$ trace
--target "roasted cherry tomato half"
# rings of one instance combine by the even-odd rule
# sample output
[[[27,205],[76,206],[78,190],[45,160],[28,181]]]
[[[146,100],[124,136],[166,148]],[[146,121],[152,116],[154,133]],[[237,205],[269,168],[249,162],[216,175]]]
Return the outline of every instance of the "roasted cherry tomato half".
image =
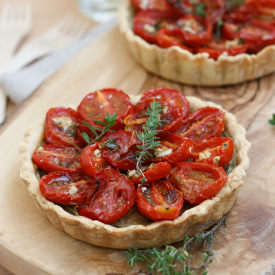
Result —
[[[176,189],[169,181],[161,181],[150,184],[145,184],[137,186],[136,197],[136,203],[139,211],[146,217],[154,221],[171,220],[176,219],[179,215],[183,206],[183,201],[181,192]]]
[[[106,117],[108,113],[111,115],[115,113],[117,115],[116,122],[114,129],[120,129],[123,125],[123,120],[126,114],[132,105],[130,102],[130,97],[121,90],[113,89],[102,89],[104,90],[99,90],[93,93],[86,95],[78,107],[78,111],[82,120],[83,120],[94,126],[103,127],[95,123],[94,121],[103,121],[105,117]]]
[[[78,136],[76,132],[79,126],[80,121],[78,113],[74,110],[70,108],[56,107],[57,108],[52,108],[47,112],[45,124],[45,138],[47,143],[60,146],[67,146],[72,147],[74,143],[77,147],[82,145],[82,143]]]
[[[133,26],[134,33],[141,37],[145,40],[150,43],[157,43],[157,38],[156,40],[157,34],[158,32],[161,27],[169,26],[175,22],[178,18],[179,17],[175,14],[170,12],[152,11],[139,11],[135,16]]]
[[[67,205],[80,205],[86,202],[87,197],[91,196],[95,192],[96,188],[96,184],[88,177],[84,175],[79,173],[71,174],[65,172],[59,171],[57,172],[53,172],[47,175],[43,176],[40,180],[40,190],[43,196],[47,199],[55,203]]]
[[[99,148],[98,143],[96,143],[85,147],[85,149],[81,152],[80,159],[80,163],[83,170],[85,174],[93,178],[97,172],[101,170],[102,169],[107,168],[109,165],[102,156],[102,152]]]
[[[149,166],[143,173],[145,177],[148,182],[153,182],[161,179],[167,177],[170,173],[172,168],[171,165],[167,162],[161,162],[157,163],[153,163],[149,165]],[[128,176],[135,184],[139,184],[143,182],[143,177],[136,172],[136,170],[132,170],[128,172]]]
[[[246,0],[244,3],[238,4],[236,0],[234,4],[234,1],[228,1],[228,2],[227,6],[226,4],[227,12],[224,16],[224,19],[228,21],[239,22],[246,22],[252,18],[257,14],[259,5],[258,0]]]
[[[187,15],[179,19],[176,23],[177,27],[181,29],[182,35],[184,41],[187,46],[195,47],[199,47],[203,46],[207,44],[211,41],[212,37],[212,27],[211,23],[199,17],[191,15]]]
[[[161,108],[160,119],[162,122],[158,129],[161,131],[161,134],[168,131],[174,131],[179,128],[182,118],[183,113],[182,109],[176,107],[168,102],[162,98],[147,98],[139,102],[129,110],[129,112],[124,121],[127,130],[132,131],[138,131],[142,130],[148,118],[148,111],[151,107],[153,102],[160,102]]]
[[[182,137],[182,136],[171,133],[168,133],[161,137],[161,145],[157,147],[154,153],[155,159],[152,160],[155,162],[166,161],[173,164],[174,163],[187,160],[190,156],[194,146],[194,141],[190,139]]]
[[[184,118],[189,112],[189,103],[185,96],[177,90],[170,89],[166,88],[158,88],[150,90],[149,90],[144,93],[140,100],[141,101],[145,100],[146,99],[163,99],[170,103],[172,105],[181,109],[182,111],[182,118]]]
[[[113,133],[108,134],[99,142],[102,153],[102,155],[107,162],[111,164],[114,168],[125,170],[134,169],[136,165],[136,157],[137,159],[136,150],[136,145],[142,143],[137,138],[136,134],[133,132],[120,130]]]
[[[198,54],[199,53],[208,53],[210,58],[212,58],[216,61],[222,53],[227,53],[228,56],[234,56],[246,52],[248,48],[248,44],[241,44],[239,39],[234,39],[236,40],[226,40],[228,41],[220,40],[214,40],[209,43],[206,47],[207,48],[201,48],[197,49]]]
[[[231,138],[223,137],[217,137],[199,142],[198,142],[192,152],[192,159],[197,162],[200,162],[212,164],[219,166],[224,166],[230,162],[233,157],[234,153],[234,144],[232,139]]]
[[[43,145],[38,148],[33,154],[33,162],[41,169],[47,172],[62,171],[66,172],[71,173],[81,172],[79,150],[75,148],[71,147],[60,147],[53,145]]]
[[[180,128],[175,132],[184,137],[189,138],[195,140],[200,140],[207,139],[213,137],[219,136],[224,130],[224,112],[219,109],[211,107],[205,107],[199,109],[193,113],[190,114],[183,122]]]
[[[184,45],[184,39],[183,39],[181,30],[177,28],[169,29],[164,27],[159,30],[156,38],[157,42],[158,45],[163,48],[168,48],[173,46],[177,46],[181,48],[190,52],[193,52],[192,48],[190,48]]]
[[[91,219],[98,220],[106,224],[111,224],[115,222],[127,214],[132,207],[134,203],[135,195],[135,187],[133,183],[125,176],[121,174],[115,170],[111,168],[106,169],[102,170],[96,174],[95,178],[99,185],[98,190],[90,201],[89,204],[81,208],[79,212],[79,215],[87,217]]]
[[[131,0],[132,3],[136,10],[140,11],[141,10],[149,10],[166,11],[176,11],[176,9],[165,0],[145,0],[147,1],[141,0]]]
[[[179,162],[172,170],[170,178],[173,184],[181,191],[183,195],[183,199],[191,204],[197,205],[201,203],[205,200],[210,199],[216,195],[225,184],[227,180],[227,176],[225,172],[222,167],[218,167],[213,165],[202,163]]]

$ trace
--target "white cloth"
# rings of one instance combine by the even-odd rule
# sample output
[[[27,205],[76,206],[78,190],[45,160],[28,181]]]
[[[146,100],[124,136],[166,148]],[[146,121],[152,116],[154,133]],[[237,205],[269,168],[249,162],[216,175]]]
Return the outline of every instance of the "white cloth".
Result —
[[[16,103],[20,103],[21,102],[28,97],[50,76],[67,62],[78,53],[102,35],[112,29],[117,23],[117,19],[113,19],[94,28],[87,35],[84,39],[80,40],[65,48],[60,50],[55,53],[44,58],[14,73],[7,74],[3,75],[0,81],[2,87],[11,100]]]

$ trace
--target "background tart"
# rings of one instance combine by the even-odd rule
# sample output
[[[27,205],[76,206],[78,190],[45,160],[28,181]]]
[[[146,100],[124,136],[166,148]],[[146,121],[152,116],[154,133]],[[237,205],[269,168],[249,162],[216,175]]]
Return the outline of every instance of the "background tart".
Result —
[[[128,45],[130,51],[135,60],[150,72],[167,79],[193,85],[212,86],[217,86],[235,84],[261,77],[275,71],[275,45],[268,46],[256,54],[239,54],[235,56],[228,56],[224,53],[216,60],[209,58],[208,53],[203,53],[193,54],[188,51],[177,46],[170,47],[165,49],[153,44],[150,44],[140,37],[134,34],[133,29],[133,20],[135,12],[133,7],[129,0],[127,0],[121,5],[119,17],[119,22],[120,30]]]
[[[60,206],[49,201],[42,196],[39,187],[39,174],[37,168],[32,161],[32,155],[38,145],[40,145],[44,136],[44,123],[40,123],[32,128],[25,134],[25,138],[20,148],[20,157],[21,163],[20,176],[27,185],[28,191],[37,206],[41,211],[58,229],[62,230],[73,237],[91,244],[106,247],[122,249],[135,247],[140,248],[152,247],[175,242],[182,240],[187,231],[194,226],[209,221],[216,221],[219,219],[231,209],[236,199],[238,189],[243,185],[243,179],[245,175],[245,171],[249,165],[248,152],[250,145],[245,136],[245,130],[241,125],[237,123],[235,116],[230,113],[225,111],[225,129],[232,138],[233,138],[237,155],[237,165],[230,173],[226,184],[215,197],[189,209],[187,209],[176,219],[172,221],[150,222],[144,218],[134,209],[129,214],[114,225],[109,225],[80,216],[75,216],[67,212]],[[192,97],[187,97],[192,112],[201,107],[210,106],[222,109],[221,106]]]

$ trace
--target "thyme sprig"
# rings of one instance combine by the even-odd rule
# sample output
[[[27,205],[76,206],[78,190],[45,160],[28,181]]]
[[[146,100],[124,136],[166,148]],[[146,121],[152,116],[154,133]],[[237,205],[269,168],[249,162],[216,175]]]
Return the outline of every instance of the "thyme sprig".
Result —
[[[83,138],[87,143],[88,144],[92,144],[97,141],[101,139],[108,131],[110,131],[113,126],[115,126],[116,122],[117,114],[115,113],[112,115],[111,116],[108,112],[107,115],[103,120],[104,121],[99,121],[95,120],[94,122],[99,125],[104,126],[103,130],[101,127],[93,126],[87,122],[86,121],[82,121],[89,129],[95,136],[95,138],[91,140],[89,136],[86,132],[81,133],[81,134]]]
[[[133,268],[136,262],[141,262],[146,263],[147,268],[146,272],[150,272],[154,274],[173,275],[179,274],[184,275],[195,275],[198,270],[200,274],[207,275],[207,268],[212,261],[214,255],[213,250],[214,236],[216,232],[221,226],[225,225],[225,215],[220,220],[215,223],[209,222],[205,224],[201,224],[194,227],[187,233],[183,241],[174,246],[168,245],[161,247],[149,249],[128,249],[126,252],[127,261],[131,268]],[[201,252],[202,260],[202,264],[198,266],[192,266],[190,263],[192,256],[191,251],[199,247],[204,248]],[[189,236],[194,231],[199,233]]]
[[[274,127],[275,125],[275,113],[273,113],[272,118],[273,119],[269,120],[269,124],[273,125]]]
[[[142,145],[137,145],[137,149],[139,149],[137,152],[137,160],[136,169],[141,176],[142,174],[142,176],[145,182],[147,180],[146,179],[142,171],[142,165],[144,161],[149,159],[153,157],[152,153],[151,152],[155,150],[160,144],[160,141],[158,136],[156,135],[161,131],[156,129],[162,124],[162,120],[160,118],[160,114],[162,111],[162,107],[160,103],[155,101],[154,101],[150,103],[150,107],[148,107],[146,112],[146,116],[148,116],[147,120],[144,126],[143,125],[143,130],[138,132],[137,134],[137,138],[142,142]]]

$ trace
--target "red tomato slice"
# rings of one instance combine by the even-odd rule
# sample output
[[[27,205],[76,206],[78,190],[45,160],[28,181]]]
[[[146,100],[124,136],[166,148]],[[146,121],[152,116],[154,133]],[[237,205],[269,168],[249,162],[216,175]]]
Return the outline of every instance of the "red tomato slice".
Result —
[[[176,219],[179,215],[183,206],[183,202],[182,195],[169,181],[160,181],[150,184],[145,184],[137,186],[136,197],[136,203],[139,211],[146,217],[154,221],[171,220]]]
[[[212,37],[212,27],[211,23],[199,17],[191,15],[187,15],[179,19],[176,24],[181,30],[184,41],[187,46],[195,47],[199,47],[203,46],[207,44],[211,41]]]
[[[163,11],[167,11],[176,10],[165,0],[145,0],[147,1],[141,0],[131,0],[132,3],[136,10],[140,11],[141,10],[152,10]]]
[[[158,89],[154,89],[146,91],[142,96],[140,101],[144,101],[146,99],[163,99],[170,103],[172,105],[181,109],[182,111],[182,118],[184,118],[189,112],[189,103],[185,96],[177,90],[170,89],[166,88],[156,88]]]
[[[153,182],[161,179],[167,177],[170,173],[172,168],[170,164],[167,162],[158,162],[160,163],[152,164],[150,165],[147,170],[143,172],[145,177],[148,182]],[[139,184],[143,182],[142,179],[144,178],[140,175],[137,175],[137,178],[136,176],[136,172],[132,177],[131,172],[131,171],[128,172],[128,176],[135,184]]]
[[[155,158],[156,157],[153,161],[155,162],[166,161],[173,164],[178,162],[187,160],[190,156],[194,146],[194,141],[190,139],[182,137],[182,136],[171,133],[168,133],[161,137],[161,144],[158,148],[157,146],[155,153],[154,151]]]
[[[102,156],[102,153],[97,143],[94,144],[86,147],[85,148],[81,153],[80,158],[80,163],[83,170],[85,174],[93,178],[94,178],[95,174],[102,169],[106,168],[109,166],[108,164]]]
[[[184,39],[183,39],[181,30],[177,28],[172,29],[168,29],[164,27],[159,30],[157,35],[156,37],[157,43],[160,47],[164,48],[168,48],[173,46],[177,46],[181,48],[190,52],[192,52],[194,51],[190,48],[184,45]]]
[[[107,224],[111,224],[115,222],[127,214],[132,207],[134,203],[135,195],[135,187],[133,183],[125,176],[121,174],[113,169],[107,168],[97,173],[95,177],[96,181],[99,182],[99,186],[98,190],[87,206],[80,208],[79,215],[87,217],[94,220],[98,220],[102,222]]]
[[[96,183],[95,185],[91,179],[79,173],[73,174],[69,174],[65,172],[59,171],[57,172],[53,172],[47,175],[43,176],[40,180],[40,190],[43,196],[47,199],[55,203],[67,205],[80,205],[86,202],[87,197],[94,193],[96,189]]]
[[[233,157],[234,153],[234,144],[232,139],[231,138],[223,137],[215,137],[217,138],[212,138],[198,143],[192,152],[192,159],[196,161],[196,162],[200,162],[212,164],[219,166],[224,166],[230,162]]]
[[[129,110],[128,114],[125,119],[124,122],[126,126],[126,130],[133,131],[141,131],[146,122],[148,118],[147,113],[148,108],[150,108],[150,104],[154,101],[160,103],[162,107],[162,111],[160,114],[160,118],[162,121],[162,123],[158,130],[160,130],[161,134],[168,131],[174,131],[179,128],[182,118],[183,113],[181,109],[176,107],[172,105],[163,98],[147,98],[139,102]]]
[[[50,108],[46,115],[45,128],[45,138],[47,143],[59,146],[66,146],[72,147],[74,143],[75,145],[82,146],[82,142],[77,135],[76,132],[79,126],[80,120],[77,112],[70,108],[58,107],[54,108]]]
[[[183,199],[191,204],[197,205],[201,203],[205,200],[210,199],[216,195],[221,189],[225,184],[227,180],[227,176],[225,172],[222,167],[216,167],[218,166],[202,163],[179,162],[181,163],[177,163],[176,167],[172,169],[171,176],[171,180],[174,185],[183,193]]]
[[[114,167],[118,169],[125,170],[134,169],[136,165],[136,145],[141,143],[141,141],[137,139],[136,134],[133,132],[120,130],[113,133],[108,134],[99,142],[103,158]]]
[[[157,43],[157,39],[156,39],[158,31],[161,27],[168,26],[172,24],[176,21],[178,17],[175,13],[159,11],[139,11],[135,16],[133,26],[134,33],[141,37],[145,40],[150,43]]]
[[[197,49],[198,54],[199,53],[208,53],[210,58],[212,58],[215,60],[217,60],[221,54],[225,53],[229,56],[235,56],[246,52],[248,48],[248,44],[240,44],[240,42],[238,41],[234,41],[214,40],[208,44],[206,48],[201,48]]]
[[[219,136],[224,130],[224,112],[219,109],[211,107],[205,107],[199,109],[193,113],[190,114],[183,122],[180,128],[175,132],[184,137],[199,141],[213,137]]]
[[[103,121],[107,114],[112,114],[116,113],[117,115],[116,124],[114,128],[119,130],[123,125],[123,120],[126,114],[132,105],[130,102],[130,97],[121,90],[113,89],[102,89],[89,94],[85,96],[78,107],[78,111],[81,118],[85,121],[94,126],[100,127],[99,125],[95,124],[95,120],[99,121]]]
[[[41,169],[47,172],[62,171],[66,172],[71,173],[81,172],[81,169],[79,156],[79,152],[76,148],[68,147],[59,147],[52,145],[43,145],[36,150],[33,154],[33,162]]]

